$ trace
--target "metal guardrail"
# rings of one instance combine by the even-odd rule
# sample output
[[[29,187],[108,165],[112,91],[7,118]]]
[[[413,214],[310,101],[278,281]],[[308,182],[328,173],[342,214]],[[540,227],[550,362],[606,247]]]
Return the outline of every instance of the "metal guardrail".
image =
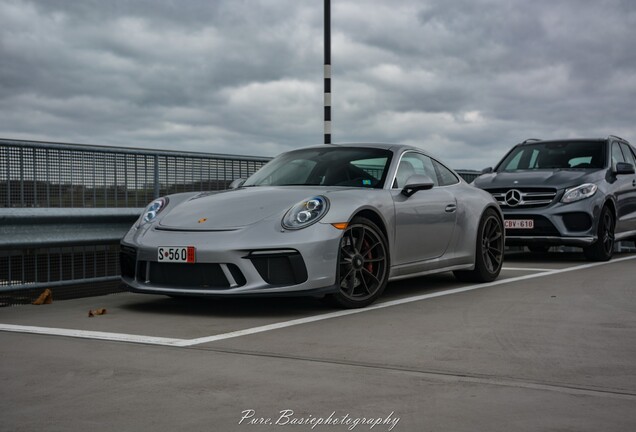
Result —
[[[157,151],[129,148],[12,140],[0,139],[0,293],[15,292],[37,292],[44,288],[75,288],[80,296],[89,287],[109,282],[117,291],[119,283],[118,243],[142,211],[146,204],[156,197],[173,193],[226,189],[234,179],[249,176],[270,160],[270,158],[169,151]]]
[[[64,209],[51,209],[36,208],[32,209],[0,209],[0,250],[8,250],[14,248],[28,248],[77,245],[114,243],[121,239],[142,212],[144,208],[133,208],[83,209],[74,208]]]
[[[143,207],[155,197],[168,194],[182,192],[226,189],[230,182],[237,178],[249,176],[267,162],[271,158],[211,154],[191,152],[157,151],[131,148],[10,140],[0,139],[0,208],[61,207],[97,208],[124,207]]]
[[[117,282],[119,273],[118,262],[118,242],[139,216],[143,209],[137,208],[80,209],[76,208],[56,209],[32,208],[30,209],[0,209],[0,292],[8,292],[24,289],[33,290],[86,283],[109,282]]]

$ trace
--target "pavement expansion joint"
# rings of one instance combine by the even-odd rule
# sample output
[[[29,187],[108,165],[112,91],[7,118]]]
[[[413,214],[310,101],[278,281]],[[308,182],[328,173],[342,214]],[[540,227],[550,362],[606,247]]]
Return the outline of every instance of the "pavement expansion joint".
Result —
[[[189,347],[189,349],[226,354],[280,359],[285,360],[300,361],[341,366],[364,368],[390,372],[401,372],[415,375],[436,381],[453,382],[462,382],[478,384],[520,388],[569,394],[618,399],[636,401],[636,393],[623,389],[613,389],[559,382],[553,382],[514,377],[479,374],[457,371],[449,371],[430,369],[420,369],[406,366],[382,364],[348,360],[300,356],[268,352],[260,352],[232,349],[196,347]]]

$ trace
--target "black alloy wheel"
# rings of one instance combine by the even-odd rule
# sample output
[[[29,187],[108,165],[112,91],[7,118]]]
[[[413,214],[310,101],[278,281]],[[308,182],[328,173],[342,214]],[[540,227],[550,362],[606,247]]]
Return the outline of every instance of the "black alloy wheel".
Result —
[[[605,206],[602,210],[598,224],[597,233],[598,238],[596,242],[584,249],[585,256],[588,260],[597,261],[607,261],[611,259],[613,255],[615,242],[615,236],[614,232],[615,228],[615,219],[613,213],[609,207]]]
[[[482,246],[481,251],[487,271],[492,274],[498,273],[501,269],[503,261],[503,252],[504,248],[503,241],[504,240],[501,222],[497,216],[489,215],[485,222],[482,234]]]
[[[470,282],[489,282],[495,280],[498,276],[502,268],[504,255],[504,229],[502,221],[494,209],[487,209],[481,219],[478,231],[478,235],[476,245],[475,269],[468,271],[455,271],[454,274],[458,280]]]
[[[348,308],[357,308],[369,305],[381,295],[387,283],[389,271],[389,259],[387,242],[381,230],[370,220],[363,218],[354,218],[344,232],[340,244],[338,264],[338,277],[339,291],[327,297],[336,306]]]

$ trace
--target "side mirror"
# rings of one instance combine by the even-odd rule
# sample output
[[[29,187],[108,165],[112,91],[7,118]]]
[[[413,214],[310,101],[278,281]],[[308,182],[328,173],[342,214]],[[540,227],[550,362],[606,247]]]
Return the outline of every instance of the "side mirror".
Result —
[[[492,167],[488,167],[486,168],[485,168],[481,170],[481,174],[486,174],[491,173],[493,172],[493,168]]]
[[[229,186],[228,189],[235,189],[239,188],[244,184],[247,179],[245,178],[240,178],[232,181]]]
[[[635,174],[635,168],[632,164],[623,162],[617,162],[615,170],[615,174],[620,175],[624,175]]]
[[[413,175],[406,180],[406,184],[402,190],[401,193],[407,197],[410,197],[418,191],[431,189],[434,185],[434,181],[430,177],[426,175]]]

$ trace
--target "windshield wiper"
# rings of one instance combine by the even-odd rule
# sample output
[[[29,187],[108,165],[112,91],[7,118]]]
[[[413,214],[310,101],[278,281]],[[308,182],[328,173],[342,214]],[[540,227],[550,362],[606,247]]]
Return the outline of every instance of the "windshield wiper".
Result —
[[[321,186],[320,184],[316,183],[288,183],[286,184],[280,184],[270,185],[273,186]]]

